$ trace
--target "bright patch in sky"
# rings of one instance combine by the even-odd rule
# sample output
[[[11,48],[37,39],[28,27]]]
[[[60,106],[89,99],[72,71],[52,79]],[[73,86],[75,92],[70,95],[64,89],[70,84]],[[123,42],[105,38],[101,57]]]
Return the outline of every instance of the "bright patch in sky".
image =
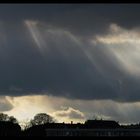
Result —
[[[72,100],[64,98],[42,95],[38,96],[34,95],[35,96],[10,97],[8,96],[5,98],[13,105],[13,109],[3,112],[9,114],[7,115],[12,115],[14,116],[21,122],[29,120],[33,118],[35,114],[44,112],[45,113],[52,115],[58,122],[65,122],[70,123],[72,120],[74,123],[79,122],[83,122],[87,119],[113,119],[118,121],[121,123],[126,123],[137,122],[139,121],[140,113],[140,102],[130,103],[119,103],[114,101],[108,100],[87,100],[89,101],[83,100]],[[134,114],[138,113],[137,114],[137,115]]]
[[[138,76],[140,76],[140,31],[138,28],[137,30],[135,29],[127,30],[115,24],[111,24],[110,26],[110,30],[108,34],[103,36],[101,35],[99,36],[97,35],[95,40],[93,40],[97,43],[101,43],[103,46],[104,47],[113,53],[113,55],[118,59],[120,63],[120,67],[124,68],[125,70],[131,74]]]

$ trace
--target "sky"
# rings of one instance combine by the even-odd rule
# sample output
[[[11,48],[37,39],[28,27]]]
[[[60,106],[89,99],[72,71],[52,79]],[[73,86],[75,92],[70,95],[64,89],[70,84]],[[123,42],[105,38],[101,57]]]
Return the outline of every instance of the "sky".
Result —
[[[136,123],[140,121],[140,39],[140,4],[0,4],[0,112],[15,116],[20,121],[32,119],[35,114],[43,112],[53,116],[55,118],[60,122],[83,122],[88,119],[98,118],[115,120],[121,123]]]

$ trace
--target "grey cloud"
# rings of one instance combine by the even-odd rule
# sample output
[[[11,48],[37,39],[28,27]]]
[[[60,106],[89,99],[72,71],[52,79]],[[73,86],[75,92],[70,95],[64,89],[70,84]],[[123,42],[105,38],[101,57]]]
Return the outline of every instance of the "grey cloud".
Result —
[[[59,110],[55,112],[54,113],[55,116],[60,117],[67,117],[71,119],[84,119],[84,114],[78,110],[77,110],[73,108],[70,107],[64,110]]]
[[[6,97],[2,96],[0,96],[0,112],[7,111],[11,110],[13,107],[13,105],[8,101]]]
[[[130,14],[131,9],[133,9],[133,14],[138,16],[139,6],[133,5],[132,6],[126,5],[106,5],[108,6],[102,5],[0,5],[0,13],[2,25],[0,25],[4,38],[1,38],[0,49],[0,67],[1,65],[0,74],[1,79],[0,86],[0,94],[3,95],[18,96],[32,94],[42,94],[46,93],[56,96],[63,96],[68,98],[85,99],[110,99],[120,101],[137,101],[140,99],[139,92],[139,79],[132,77],[120,68],[117,60],[109,50],[105,49],[104,45],[100,43],[96,45],[91,45],[88,41],[96,34],[105,34],[108,30],[109,25],[114,22],[127,28],[137,26],[140,19]],[[26,20],[39,23],[32,29],[35,31],[30,31],[24,22]],[[40,48],[37,43],[41,43],[41,50]],[[119,81],[123,81],[121,86]],[[37,36],[40,40],[36,40]],[[129,20],[131,22],[125,22]]]
[[[18,39],[13,37],[13,40],[8,40],[8,44],[4,49],[4,54],[8,53],[8,58],[2,59],[1,62],[2,69],[1,70],[1,76],[3,80],[1,83],[1,93],[8,89],[12,86],[14,86],[18,88],[22,88],[23,93],[27,91],[28,92],[36,91],[42,89],[47,89],[50,93],[58,95],[62,95],[66,93],[71,94],[71,92],[77,92],[80,94],[81,90],[80,90],[79,86],[85,87],[84,92],[88,91],[86,88],[85,82],[91,84],[91,75],[88,74],[89,70],[97,74],[92,76],[95,78],[100,75],[97,71],[93,69],[93,67],[84,54],[84,53],[77,43],[73,39],[70,35],[60,30],[60,36],[55,30],[51,30],[55,33],[48,33],[47,38],[45,38],[47,43],[44,50],[43,50],[46,55],[42,57],[34,43],[29,42],[30,46],[29,47],[28,43],[23,45]],[[15,46],[9,44],[15,44],[14,41],[17,41]],[[93,81],[93,85],[96,84],[96,81]],[[104,84],[100,80],[99,84],[100,83]],[[49,51],[47,53],[47,47]],[[78,95],[74,95],[75,97]],[[12,51],[7,50],[9,49]],[[21,38],[20,34],[19,35]]]
[[[139,111],[140,113],[139,107],[139,103],[121,103],[113,102],[109,102],[105,104],[104,109],[100,109],[102,108],[97,106],[99,105],[95,106],[98,108],[96,110],[94,107],[94,111],[97,113],[99,113],[99,112],[104,115],[107,116],[111,117],[109,119],[115,120],[120,122],[121,123],[138,123],[139,121],[140,114]],[[91,110],[90,111],[91,113]]]
[[[61,4],[34,4],[30,5],[26,4],[11,4],[13,5],[7,4],[3,4],[1,5],[0,6],[0,14],[1,20],[5,20],[9,22],[10,23],[15,23],[15,22],[27,19],[36,20],[41,20],[46,22],[51,25],[57,26],[59,28],[63,28],[81,36],[89,36],[93,34],[100,33],[105,33],[107,28],[110,23],[116,23],[124,27],[131,28],[137,26],[139,26],[140,21],[139,18],[139,11],[140,13],[139,5],[135,4],[129,5],[131,4],[108,4],[110,5],[102,4]]]
[[[68,100],[68,99],[64,101],[61,101],[61,106],[71,106],[71,108],[76,108],[82,112],[83,112],[85,120],[90,119],[109,119],[119,121],[121,123],[137,123],[139,122],[140,114],[140,106],[139,102],[133,103],[119,103],[115,101],[107,100],[72,100]],[[57,110],[61,110],[56,106],[55,109]],[[58,100],[59,102],[59,97]]]
[[[0,60],[1,70],[0,76],[2,80],[0,86],[1,91],[1,95],[18,95],[20,96],[26,94],[42,94],[46,92],[55,96],[64,96],[68,98],[91,99],[111,99],[120,101],[133,99],[128,97],[130,97],[132,93],[127,92],[128,95],[124,97],[125,96],[120,95],[120,86],[118,80],[122,79],[123,76],[126,82],[128,80],[127,76],[118,66],[117,62],[111,53],[102,46],[98,45],[94,46],[85,41],[80,39],[76,36],[66,30],[50,27],[43,28],[46,30],[42,30],[42,24],[40,22],[36,26],[33,33],[40,40],[35,40],[26,26],[21,26],[23,31],[22,35],[18,30],[14,33],[19,36],[14,36],[7,34],[7,41],[3,49],[3,53],[8,54],[5,58]],[[40,46],[37,45],[43,41],[45,42]],[[16,87],[13,89],[11,91],[11,87]],[[138,97],[133,100],[139,99]],[[23,89],[18,91],[17,89]],[[134,82],[130,80],[130,82]]]

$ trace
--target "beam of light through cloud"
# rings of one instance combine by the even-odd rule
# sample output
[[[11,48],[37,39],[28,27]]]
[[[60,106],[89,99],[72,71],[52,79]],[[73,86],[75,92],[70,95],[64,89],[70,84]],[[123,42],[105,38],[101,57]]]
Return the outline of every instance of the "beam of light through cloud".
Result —
[[[73,52],[70,51],[78,50],[83,53],[83,55],[89,62],[93,68],[94,69],[96,68],[100,73],[103,77],[106,76],[105,72],[101,69],[103,69],[101,65],[102,65],[102,61],[101,63],[96,60],[95,56],[99,55],[99,58],[102,54],[108,56],[109,54],[106,50],[106,54],[104,54],[104,50],[99,50],[101,54],[97,54],[96,51],[97,51],[96,48],[91,49],[93,48],[87,44],[86,45],[87,41],[85,39],[81,40],[76,36],[69,32],[69,31],[61,29],[58,29],[54,27],[48,26],[43,23],[31,20],[26,20],[24,21],[32,36],[34,40],[39,47],[39,50],[42,50],[42,55],[44,52],[47,56],[46,51],[46,49],[50,50],[52,46],[56,46],[55,49],[59,53],[63,56],[64,56],[66,60],[67,57],[72,57],[73,53]],[[71,44],[72,43],[74,44],[74,48],[66,47],[70,45],[67,44]],[[41,25],[43,30],[40,29]],[[110,59],[109,57],[108,59]],[[87,47],[88,46],[90,47]]]
[[[48,90],[51,94],[63,94],[68,97],[79,96],[85,97],[84,93],[85,94],[88,90],[90,96],[93,96],[93,98],[108,98],[109,95],[113,96],[114,99],[119,100],[119,97],[122,96],[120,92],[121,89],[119,84],[122,78],[121,78],[124,72],[120,66],[120,62],[118,58],[112,55],[112,50],[107,47],[99,46],[98,42],[101,42],[97,37],[95,41],[97,42],[93,46],[89,41],[82,39],[82,40],[77,36],[73,34],[67,30],[61,29],[48,25],[42,21],[26,20],[25,19],[24,23],[32,38],[36,44],[38,51],[40,51],[46,61],[43,66],[43,69],[47,67],[45,74],[46,79],[44,79]],[[119,30],[117,26],[113,25],[111,26],[112,30],[111,31],[116,33]],[[98,88],[103,84],[105,89],[108,89],[104,95],[103,90]],[[79,92],[78,86],[83,87],[82,94],[80,90]],[[69,76],[78,72],[79,76],[76,73],[77,78],[74,76]],[[96,95],[98,90],[99,96]],[[49,76],[50,80],[46,80]],[[89,88],[94,90],[90,91]],[[85,82],[87,83],[88,80],[88,84],[83,83]],[[82,79],[80,81],[79,77]],[[96,79],[95,77],[96,74]]]
[[[44,55],[45,56],[50,47],[55,46],[57,45],[56,50],[63,55],[68,55],[68,47],[61,47],[64,45],[67,43],[67,44],[72,41],[73,42],[78,45],[77,46],[77,47],[81,45],[82,44],[78,38],[77,38],[68,31],[67,30],[59,29],[50,26],[45,23],[44,23],[40,21],[29,20],[25,20],[24,22],[31,35],[37,46],[42,55]]]
[[[120,64],[120,67],[124,68],[127,71],[125,72],[129,72],[129,74],[132,74],[136,76],[140,76],[140,41],[139,39],[140,35],[140,31],[139,29],[135,29],[127,30],[122,28],[115,24],[111,24],[109,33],[107,35],[101,36],[101,35],[99,36],[97,35],[95,40],[93,40],[97,43],[100,43],[107,49],[112,52],[112,54],[116,57]]]
[[[17,94],[28,95],[34,89],[32,93],[35,94],[39,94],[39,92],[44,91],[43,94],[47,94],[45,88],[50,95],[70,98],[77,99],[83,99],[87,100],[92,99],[110,99],[120,101],[127,101],[133,99],[133,101],[140,98],[131,97],[133,92],[138,95],[137,91],[140,89],[135,89],[135,83],[132,89],[127,91],[127,87],[132,83],[134,83],[135,79],[131,79],[132,77],[129,78],[129,71],[126,66],[126,65],[131,63],[131,57],[126,56],[127,51],[133,56],[130,52],[134,43],[134,41],[125,46],[125,43],[116,44],[116,42],[110,44],[106,39],[110,38],[110,34],[114,37],[118,37],[120,34],[127,37],[128,32],[131,32],[131,31],[122,28],[117,25],[111,25],[109,32],[105,35],[100,35],[94,36],[94,40],[90,38],[82,38],[74,34],[70,31],[66,29],[48,25],[45,21],[31,20],[24,20],[24,25],[23,29],[26,29],[27,36],[29,44],[25,46],[19,43],[16,47],[13,47],[13,53],[10,60],[7,60],[8,64],[8,68],[12,66],[12,73],[9,68],[7,72],[14,76],[8,80],[8,76],[6,81],[10,81],[8,87],[9,91],[13,95],[15,91]],[[134,32],[138,33],[134,30],[132,31],[134,38],[139,35]],[[23,49],[23,55],[18,55],[21,53],[20,49]],[[40,57],[39,52],[45,57]],[[126,57],[130,60],[121,59]],[[24,66],[24,71],[20,66]],[[14,66],[10,64],[18,64]],[[7,87],[4,83],[3,86]],[[125,64],[123,66],[123,60]],[[36,45],[32,43],[36,43]],[[124,94],[125,96],[121,95]]]
[[[30,33],[33,38],[33,39],[35,42],[38,48],[42,55],[44,50],[43,48],[47,45],[46,44],[43,38],[42,34],[40,34],[40,32],[37,26],[38,25],[38,21],[26,20],[24,22],[28,29]]]

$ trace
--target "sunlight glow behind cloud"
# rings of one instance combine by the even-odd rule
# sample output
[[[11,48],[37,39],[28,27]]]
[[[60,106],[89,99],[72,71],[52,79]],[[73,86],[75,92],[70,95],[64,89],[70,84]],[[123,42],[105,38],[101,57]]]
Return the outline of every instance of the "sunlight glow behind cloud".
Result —
[[[88,100],[90,101],[82,100],[72,100],[64,98],[57,97],[44,95],[40,95],[40,96],[35,95],[33,96],[13,97],[6,97],[7,101],[13,105],[13,109],[3,112],[9,114],[7,115],[11,115],[15,116],[21,123],[24,120],[29,120],[34,117],[35,114],[43,112],[53,116],[58,122],[65,122],[70,123],[72,120],[74,123],[79,122],[83,122],[87,119],[96,119],[94,118],[103,119],[114,119],[119,122],[122,123],[130,122],[128,123],[140,121],[139,120],[140,114],[140,102],[130,103],[120,103],[110,100]],[[134,114],[137,113],[137,115]]]
[[[140,38],[140,30],[136,29],[127,30],[123,28],[122,28],[115,24],[111,24],[110,27],[110,32],[106,35],[102,36],[102,35],[99,36],[97,35],[95,40],[93,40],[97,42],[95,43],[100,43],[107,49],[112,52],[115,57],[119,60],[120,64],[120,67],[124,67],[126,71],[133,75],[140,76]]]

